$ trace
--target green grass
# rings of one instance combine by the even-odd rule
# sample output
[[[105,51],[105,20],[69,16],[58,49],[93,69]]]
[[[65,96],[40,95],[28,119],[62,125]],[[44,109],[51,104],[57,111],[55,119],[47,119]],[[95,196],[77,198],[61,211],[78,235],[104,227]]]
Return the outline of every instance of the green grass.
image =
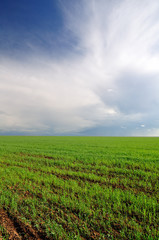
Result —
[[[10,137],[0,136],[0,208],[4,208],[10,216],[16,217],[25,224],[29,224],[34,229],[38,232],[42,232],[49,239],[121,239],[138,240],[143,239],[154,240],[159,240],[159,138],[97,137]]]

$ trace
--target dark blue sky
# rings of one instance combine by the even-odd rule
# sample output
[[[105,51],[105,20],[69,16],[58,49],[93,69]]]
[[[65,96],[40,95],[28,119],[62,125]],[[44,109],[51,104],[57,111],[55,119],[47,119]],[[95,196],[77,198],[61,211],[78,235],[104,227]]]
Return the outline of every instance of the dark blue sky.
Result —
[[[49,51],[63,48],[65,48],[68,42],[59,41],[65,33],[64,30],[64,21],[60,7],[60,4],[58,0],[13,0],[2,0],[0,4],[0,49],[7,54],[14,54],[20,52],[30,51],[30,44],[32,44],[38,48],[38,47],[49,53]]]
[[[0,20],[1,28],[7,30],[22,31],[33,31],[38,30],[42,31],[43,30],[48,31],[46,30],[58,31],[62,28],[63,22],[62,16],[59,7],[59,2],[55,0],[54,1],[50,0],[13,0],[15,1],[9,0],[2,0],[0,4]]]

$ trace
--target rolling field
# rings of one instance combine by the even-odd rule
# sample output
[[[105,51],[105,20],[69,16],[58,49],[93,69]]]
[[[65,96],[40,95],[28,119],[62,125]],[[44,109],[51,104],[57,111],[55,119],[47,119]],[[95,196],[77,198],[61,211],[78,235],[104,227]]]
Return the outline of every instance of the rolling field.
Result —
[[[131,240],[138,239],[159,240],[159,138],[97,137],[12,137],[0,136],[0,239],[93,239],[120,239]]]

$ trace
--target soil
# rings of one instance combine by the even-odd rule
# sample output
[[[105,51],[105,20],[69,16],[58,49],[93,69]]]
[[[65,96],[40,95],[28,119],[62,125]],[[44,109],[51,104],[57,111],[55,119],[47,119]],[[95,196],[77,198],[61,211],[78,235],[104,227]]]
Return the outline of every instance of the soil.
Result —
[[[20,221],[20,219],[14,216],[12,216],[4,209],[0,209],[0,225],[4,228],[6,232],[9,237],[8,240],[37,240],[48,239],[42,232],[38,232],[32,228],[29,224],[26,224]],[[2,239],[3,234],[0,233],[0,240]]]

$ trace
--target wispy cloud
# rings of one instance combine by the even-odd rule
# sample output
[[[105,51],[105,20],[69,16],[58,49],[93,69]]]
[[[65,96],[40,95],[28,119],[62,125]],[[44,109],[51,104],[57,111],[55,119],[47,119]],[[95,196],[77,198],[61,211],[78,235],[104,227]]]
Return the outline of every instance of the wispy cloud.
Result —
[[[60,52],[60,56],[57,58],[52,54],[45,53],[41,48],[35,48],[34,44],[29,45],[33,53],[26,57],[23,55],[20,60],[13,57],[10,59],[3,53],[0,57],[0,94],[1,98],[0,109],[4,114],[0,114],[0,128],[4,131],[30,132],[34,134],[81,134],[87,134],[118,135],[145,135],[154,134],[154,130],[159,128],[159,117],[158,110],[159,99],[158,94],[159,86],[158,81],[159,67],[159,48],[158,44],[159,36],[159,3],[157,0],[147,1],[143,0],[139,1],[135,0],[129,1],[128,0],[118,1],[93,0],[89,1],[83,0],[65,5],[65,1],[60,1],[61,10],[65,21],[65,26],[63,36],[67,36],[64,42],[70,43],[69,51]],[[51,43],[51,33],[45,38],[45,42]]]

